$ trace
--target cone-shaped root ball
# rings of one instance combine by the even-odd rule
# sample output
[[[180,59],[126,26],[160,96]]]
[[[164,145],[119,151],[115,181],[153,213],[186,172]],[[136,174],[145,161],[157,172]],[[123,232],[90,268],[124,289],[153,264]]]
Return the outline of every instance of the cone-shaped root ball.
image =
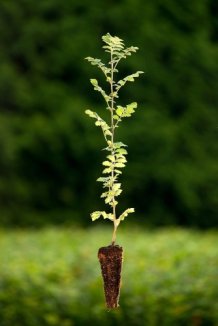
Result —
[[[106,247],[101,247],[98,252],[98,257],[101,267],[102,274],[104,285],[104,289],[107,308],[117,308],[118,306],[121,282],[121,275],[123,256],[123,250],[121,246],[115,245],[111,245]]]

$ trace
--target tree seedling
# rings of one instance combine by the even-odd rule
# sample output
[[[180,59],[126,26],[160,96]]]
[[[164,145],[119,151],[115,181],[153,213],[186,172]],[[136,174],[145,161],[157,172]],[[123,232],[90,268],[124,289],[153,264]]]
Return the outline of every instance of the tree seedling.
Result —
[[[120,141],[115,140],[116,131],[123,119],[131,117],[137,107],[137,103],[133,102],[125,106],[118,105],[119,91],[127,82],[132,82],[144,72],[138,71],[122,79],[117,81],[116,76],[118,72],[117,67],[121,60],[126,58],[139,49],[133,46],[129,47],[125,47],[123,40],[115,36],[112,36],[108,33],[102,37],[104,44],[103,48],[109,55],[109,60],[107,64],[104,64],[101,59],[90,57],[86,58],[91,64],[98,67],[103,73],[108,84],[108,91],[105,91],[99,84],[98,79],[89,79],[95,91],[98,91],[102,96],[106,104],[106,108],[109,114],[108,122],[101,118],[99,114],[90,110],[84,111],[87,115],[95,120],[95,125],[101,127],[106,144],[104,149],[107,153],[106,158],[102,163],[103,167],[102,176],[96,180],[102,183],[104,190],[101,196],[110,208],[110,212],[102,211],[96,211],[91,214],[92,222],[102,217],[110,220],[113,224],[112,242],[109,246],[100,248],[98,252],[98,257],[101,265],[101,269],[104,283],[104,288],[107,308],[114,308],[118,307],[121,279],[121,273],[123,257],[123,248],[115,244],[117,229],[119,225],[129,214],[134,212],[134,208],[129,208],[117,216],[117,208],[118,202],[117,197],[122,193],[121,185],[119,178],[127,161],[126,157],[127,153],[126,145]]]

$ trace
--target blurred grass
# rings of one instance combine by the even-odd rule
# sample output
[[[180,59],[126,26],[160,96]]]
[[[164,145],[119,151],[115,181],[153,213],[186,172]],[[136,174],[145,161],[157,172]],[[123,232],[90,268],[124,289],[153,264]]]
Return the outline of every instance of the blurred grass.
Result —
[[[218,266],[217,231],[204,232],[181,229],[161,229],[154,231],[145,230],[137,228],[127,229],[120,228],[118,232],[118,243],[124,247],[123,281],[120,302],[121,307],[116,311],[107,312],[104,307],[104,299],[99,264],[97,260],[97,252],[99,247],[110,243],[112,229],[93,226],[93,228],[85,230],[77,228],[67,229],[50,228],[39,230],[0,230],[0,290],[0,312],[1,326],[30,326],[57,325],[64,326],[93,324],[98,325],[158,325],[218,325],[218,286],[217,282]]]

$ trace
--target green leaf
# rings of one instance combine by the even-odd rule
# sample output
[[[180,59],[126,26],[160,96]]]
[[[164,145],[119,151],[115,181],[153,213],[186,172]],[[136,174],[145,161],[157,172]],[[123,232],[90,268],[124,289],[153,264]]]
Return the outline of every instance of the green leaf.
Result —
[[[135,212],[134,208],[129,208],[127,209],[120,215],[119,220],[122,221],[127,217],[129,213],[131,213]]]
[[[122,147],[126,147],[128,146],[121,142],[115,142],[114,144],[114,148],[117,149],[121,148]]]
[[[91,57],[86,57],[85,59],[91,63],[92,65],[96,65],[100,66],[103,65],[103,64],[100,59],[95,58]]]
[[[90,110],[86,110],[85,113],[86,114],[93,118],[95,118],[95,113],[94,112]]]
[[[127,106],[125,111],[125,115],[126,117],[130,117],[133,112],[134,114],[135,110],[133,109],[137,108],[137,104],[138,103],[134,102],[128,105]]]
[[[104,182],[103,187],[104,188],[110,188],[112,186],[113,182],[117,181],[116,180],[116,177],[111,178],[113,177],[108,177],[108,180]]]
[[[96,126],[101,126],[102,129],[106,139],[106,136],[111,136],[112,134],[110,130],[110,127],[108,125],[97,113],[90,110],[87,110],[84,112],[92,118],[95,118],[97,121],[95,123]]]
[[[108,181],[109,177],[99,177],[96,181],[100,182],[104,182]]]
[[[120,189],[121,185],[121,183],[115,183],[113,186],[112,191],[116,192],[116,191]]]
[[[111,168],[107,168],[103,170],[103,174],[110,173],[111,173],[112,169]]]
[[[108,214],[105,212],[104,211],[102,215],[104,219],[108,219],[112,221],[114,220],[114,218],[113,214],[109,213]]]
[[[111,131],[107,129],[107,130],[104,131],[104,134],[107,136],[111,136],[112,135]]]
[[[115,162],[115,156],[113,155],[108,155],[107,157],[111,162]]]
[[[124,108],[121,106],[117,106],[117,108],[116,113],[119,117],[123,115],[124,111]]]
[[[96,211],[92,213],[91,216],[92,221],[94,221],[98,219],[102,214],[102,211]]]
[[[114,195],[115,196],[119,196],[122,192],[122,190],[120,189],[116,191]]]
[[[107,198],[106,196],[105,202],[106,204],[110,204],[110,203],[113,199],[113,197],[112,196],[108,196]]]
[[[115,167],[121,168],[125,167],[125,164],[121,163],[115,163]]]
[[[128,76],[127,78],[126,76],[126,80],[132,82],[134,81],[134,78],[132,76]]]
[[[103,42],[107,44],[108,45],[102,47],[107,50],[114,49],[115,51],[119,51],[123,49],[124,48],[123,41],[123,40],[115,36],[114,37],[112,36],[108,33],[106,35],[102,36],[102,38]]]
[[[122,148],[118,148],[116,151],[116,153],[123,154],[125,155],[129,153],[125,150],[127,149]]]
[[[92,213],[91,216],[92,221],[94,221],[101,217],[101,216],[105,219],[110,219],[112,221],[114,220],[113,215],[114,214],[109,213],[109,214],[104,211],[96,211]]]
[[[120,80],[119,82],[118,80],[118,84],[121,86],[122,86],[126,83],[125,82],[124,80]]]
[[[117,169],[113,170],[118,174],[122,174],[122,171],[121,171]]]
[[[112,163],[109,161],[104,161],[102,164],[102,165],[107,166],[111,166]]]
[[[98,81],[95,79],[90,79],[91,84],[94,86],[98,86]]]
[[[103,198],[107,197],[108,196],[108,192],[103,192],[105,193],[102,193],[100,197]]]
[[[131,81],[131,82],[135,80],[133,79],[140,76],[138,75],[145,73],[142,71],[137,71],[137,72],[127,76],[122,80],[125,81]]]
[[[133,82],[136,77],[140,77],[138,76],[144,72],[142,71],[137,71],[137,72],[125,77],[124,79],[120,80],[117,84],[115,90],[116,88],[116,93],[118,93],[121,87],[123,87],[126,83],[127,82]]]
[[[125,157],[123,156],[119,157],[116,161],[118,163],[126,163],[127,161]]]

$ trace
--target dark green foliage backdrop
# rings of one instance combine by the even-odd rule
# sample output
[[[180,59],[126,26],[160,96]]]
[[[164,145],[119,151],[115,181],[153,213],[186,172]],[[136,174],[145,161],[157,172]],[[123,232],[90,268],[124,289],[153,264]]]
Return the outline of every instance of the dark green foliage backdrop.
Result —
[[[99,73],[82,59],[86,56],[102,56],[100,38],[104,33],[109,32],[123,38],[127,45],[137,45],[141,50],[124,63],[121,75],[140,70],[146,71],[145,75],[133,85],[129,85],[123,92],[120,100],[125,104],[137,100],[140,108],[134,118],[125,122],[120,130],[120,139],[129,144],[129,162],[123,177],[124,190],[121,206],[136,206],[138,220],[153,224],[178,224],[208,227],[217,225],[218,199],[218,92],[218,82],[217,5],[215,0],[176,1],[171,0],[145,1],[139,0],[107,1],[50,0],[44,1],[22,0],[0,0],[0,149],[0,219],[2,224],[37,225],[52,221],[57,223],[76,220],[89,223],[88,214],[93,210],[101,208],[102,203],[99,199],[100,190],[94,181],[100,174],[100,165],[104,152],[99,151],[104,145],[100,133],[83,113],[86,108],[104,110],[104,105],[89,85],[89,78],[99,77]]]

